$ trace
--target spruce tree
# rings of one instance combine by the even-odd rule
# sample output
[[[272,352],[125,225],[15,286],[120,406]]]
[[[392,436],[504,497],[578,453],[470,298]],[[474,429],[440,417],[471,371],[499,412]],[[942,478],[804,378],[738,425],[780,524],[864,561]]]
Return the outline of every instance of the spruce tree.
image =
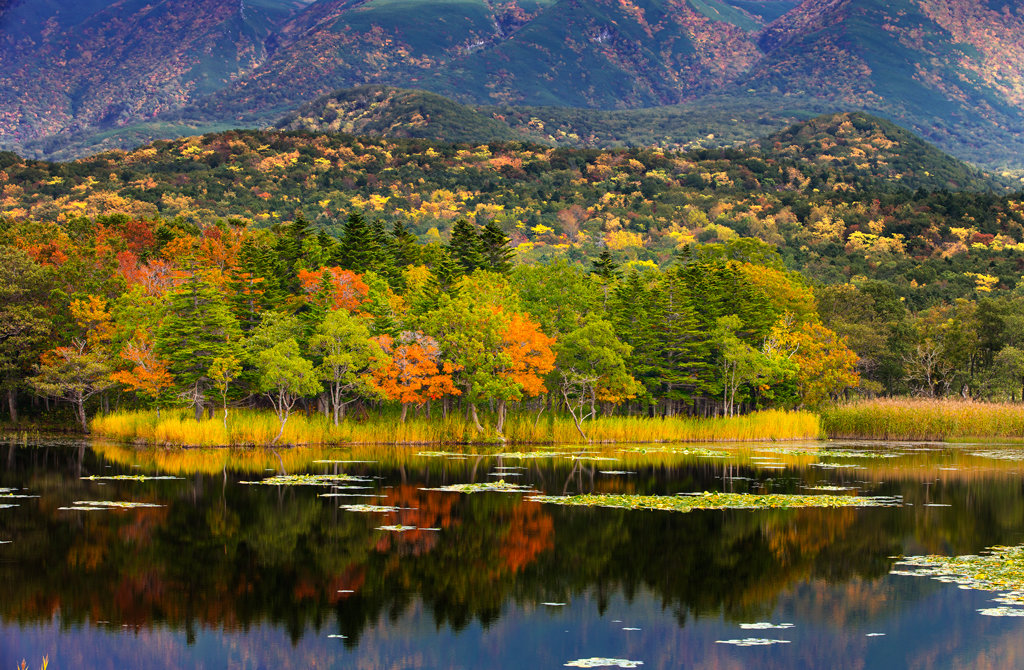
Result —
[[[401,274],[395,263],[392,253],[391,237],[382,221],[377,220],[370,226],[374,242],[375,259],[374,270],[388,281],[389,285],[396,286],[400,280]]]
[[[394,263],[399,272],[403,271],[410,265],[421,263],[421,254],[418,241],[415,235],[410,232],[401,221],[396,220],[393,225],[390,242],[391,255]]]
[[[354,211],[348,217],[345,223],[336,253],[335,262],[339,267],[359,273],[363,273],[370,270],[375,270],[378,258],[375,236],[371,227],[360,213]]]
[[[614,262],[610,251],[606,249],[599,254],[598,258],[593,261],[591,273],[597,275],[607,282],[611,280],[616,276],[618,268],[618,264]]]
[[[448,245],[448,250],[457,267],[460,274],[469,274],[484,266],[484,258],[482,253],[480,236],[474,226],[464,219],[458,219],[453,227],[450,241]]]
[[[483,268],[493,272],[503,274],[507,274],[512,268],[511,258],[514,252],[509,246],[510,240],[501,228],[495,221],[491,220],[485,225],[480,237],[480,242],[484,263]]]
[[[197,420],[201,418],[207,392],[213,385],[208,372],[215,358],[242,357],[241,338],[239,326],[217,287],[193,272],[181,287],[167,295],[168,311],[156,338],[156,349],[160,357],[168,361],[168,369],[174,378],[179,394],[194,406]]]

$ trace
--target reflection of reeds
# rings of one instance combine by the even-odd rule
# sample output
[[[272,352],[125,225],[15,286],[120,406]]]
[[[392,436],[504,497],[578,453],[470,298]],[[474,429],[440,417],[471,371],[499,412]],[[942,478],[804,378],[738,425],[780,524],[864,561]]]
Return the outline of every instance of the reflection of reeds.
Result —
[[[629,417],[607,417],[588,422],[587,433],[595,443],[648,442],[687,442],[815,439],[820,433],[818,417],[806,412],[765,411],[739,417],[707,419],[677,417],[661,419]],[[169,445],[207,446],[227,446],[270,445],[280,427],[273,413],[238,410],[229,417],[227,431],[219,419],[197,421],[185,412],[163,412],[159,418],[155,412],[117,412],[93,419],[92,430],[105,438]],[[495,434],[480,434],[460,416],[451,415],[446,419],[411,419],[404,423],[383,416],[363,421],[345,421],[336,427],[327,417],[295,415],[289,419],[280,442],[287,444],[460,444],[495,440]],[[561,417],[537,423],[531,415],[511,416],[506,424],[505,437],[509,442],[543,444],[557,443],[579,444],[582,440],[572,421]]]
[[[839,406],[825,411],[823,421],[825,432],[832,438],[883,439],[892,440],[944,440],[974,438],[1024,439],[1024,405],[1007,403],[990,403],[955,400],[905,399],[877,399]]]

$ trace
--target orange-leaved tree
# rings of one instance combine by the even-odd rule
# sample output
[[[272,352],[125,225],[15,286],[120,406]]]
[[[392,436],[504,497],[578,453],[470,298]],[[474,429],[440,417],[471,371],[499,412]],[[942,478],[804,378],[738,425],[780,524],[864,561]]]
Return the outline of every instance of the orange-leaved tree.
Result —
[[[298,277],[307,298],[318,307],[329,310],[345,309],[350,312],[355,312],[367,297],[369,288],[360,275],[349,270],[343,270],[338,266],[321,268],[316,272],[303,269],[298,272]]]
[[[449,362],[442,360],[440,348],[436,340],[419,331],[403,331],[395,339],[385,333],[374,338],[387,357],[384,363],[373,371],[375,385],[385,396],[402,404],[402,421],[404,422],[410,405],[421,406],[429,400],[439,399],[447,395],[460,395],[460,390],[455,387],[452,376],[458,367]]]
[[[156,355],[151,338],[144,330],[135,331],[134,338],[126,342],[120,353],[120,358],[134,366],[129,370],[119,370],[110,375],[111,380],[122,384],[135,391],[151,398],[157,403],[157,412],[158,418],[160,411],[159,400],[161,395],[173,386],[174,380],[167,368],[167,363]]]

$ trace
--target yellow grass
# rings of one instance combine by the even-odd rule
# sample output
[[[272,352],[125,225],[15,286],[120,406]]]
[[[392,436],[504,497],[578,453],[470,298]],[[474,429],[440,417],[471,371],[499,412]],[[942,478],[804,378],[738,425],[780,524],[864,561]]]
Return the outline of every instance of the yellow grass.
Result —
[[[509,416],[503,437],[510,443],[529,444],[582,444],[587,443],[694,442],[811,439],[821,436],[818,416],[807,412],[788,412],[771,410],[738,417],[713,419],[613,417],[600,418],[583,426],[589,440],[580,437],[571,419],[543,417],[536,426],[533,415]],[[235,411],[229,416],[227,431],[219,418],[197,421],[184,411],[164,411],[159,419],[154,411],[118,412],[94,418],[91,425],[94,434],[107,438],[153,444],[205,447],[224,446],[269,446],[280,428],[276,416],[271,412]],[[279,445],[382,444],[460,444],[499,441],[493,429],[480,433],[460,416],[432,420],[411,418],[405,424],[384,415],[364,421],[345,421],[335,427],[327,416],[316,415],[308,417],[298,414],[289,418]]]
[[[892,440],[918,440],[933,441],[994,438],[1016,440],[1024,439],[1024,405],[1012,403],[993,403],[956,400],[912,399],[878,399],[837,406],[825,411],[822,418],[823,426],[829,437]]]

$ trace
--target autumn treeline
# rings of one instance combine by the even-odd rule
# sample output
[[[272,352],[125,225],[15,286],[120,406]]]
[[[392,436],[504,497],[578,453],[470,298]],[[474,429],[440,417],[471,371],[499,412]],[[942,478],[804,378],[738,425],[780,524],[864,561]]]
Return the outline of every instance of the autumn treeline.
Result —
[[[665,269],[638,262],[620,268],[608,251],[585,265],[557,261],[517,266],[501,227],[457,221],[447,244],[422,244],[398,222],[388,230],[353,213],[336,239],[301,218],[273,229],[251,229],[241,222],[217,221],[201,228],[173,220],[135,220],[121,215],[75,220],[61,226],[6,225],[0,270],[3,370],[11,420],[32,400],[35,408],[55,399],[69,402],[85,431],[90,409],[192,406],[196,417],[226,422],[232,407],[272,407],[283,427],[292,411],[321,412],[340,422],[355,409],[360,417],[383,410],[443,417],[459,411],[480,433],[501,432],[509,409],[570,415],[582,435],[587,421],[599,415],[726,415],[769,407],[816,406],[858,384],[857,357],[819,318],[813,293],[799,274],[785,270],[774,248],[751,238],[690,248]]]

